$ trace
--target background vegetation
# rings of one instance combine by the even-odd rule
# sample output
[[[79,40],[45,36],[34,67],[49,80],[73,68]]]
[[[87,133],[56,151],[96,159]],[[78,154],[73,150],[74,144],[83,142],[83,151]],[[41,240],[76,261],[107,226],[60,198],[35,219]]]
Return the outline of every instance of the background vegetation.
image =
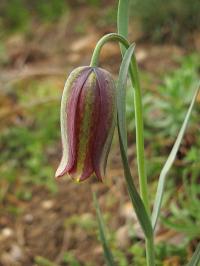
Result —
[[[121,166],[119,161],[117,140],[114,141],[112,157],[108,170],[108,181],[104,184],[87,183],[80,188],[70,182],[59,185],[53,179],[55,169],[60,157],[59,103],[65,76],[72,68],[89,62],[91,52],[97,39],[106,32],[115,30],[116,8],[115,1],[84,0],[70,1],[63,0],[39,1],[13,0],[7,1],[0,2],[0,168],[0,255],[0,264],[4,266],[11,265],[34,265],[69,265],[73,266],[84,265],[102,265],[102,254],[96,241],[97,229],[89,191],[87,187],[92,186],[99,191],[100,202],[105,212],[105,218],[110,232],[110,243],[120,266],[127,266],[131,263],[143,266],[143,239],[131,213],[122,180]],[[131,7],[132,21],[130,27],[130,35],[134,37],[139,32],[136,42],[143,89],[143,95],[147,167],[150,184],[149,188],[153,200],[158,174],[165,159],[170,150],[184,117],[199,77],[200,67],[199,45],[200,5],[199,0],[185,1],[187,0],[167,1],[163,6],[163,1],[159,0],[140,1],[134,0]],[[168,180],[164,202],[163,212],[157,239],[157,265],[184,265],[195,247],[200,235],[200,192],[199,181],[200,165],[199,160],[200,152],[199,103],[198,99],[186,136]],[[133,98],[132,91],[128,87],[127,94],[127,120],[129,139],[129,153],[134,176],[137,176],[135,163]],[[113,45],[103,56],[103,64],[115,74],[117,73],[116,63],[120,58]],[[19,235],[15,234],[15,228],[18,233],[23,231],[23,239],[19,241]],[[91,245],[96,245],[96,250],[91,253]],[[5,232],[12,232],[5,240]],[[17,245],[19,258],[15,258]],[[125,216],[121,209],[128,210]],[[7,254],[14,262],[8,260]],[[40,237],[41,246],[37,243]]]

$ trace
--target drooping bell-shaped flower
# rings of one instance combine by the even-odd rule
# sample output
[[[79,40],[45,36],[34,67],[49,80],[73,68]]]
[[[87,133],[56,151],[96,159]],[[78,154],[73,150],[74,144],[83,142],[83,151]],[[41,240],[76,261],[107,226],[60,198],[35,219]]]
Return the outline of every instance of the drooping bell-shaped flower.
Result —
[[[60,177],[66,174],[78,181],[82,181],[95,174],[99,180],[103,180],[108,155],[116,122],[116,91],[114,82],[109,72],[97,67],[79,67],[72,72],[66,82],[63,93],[61,103],[61,128],[62,146],[63,152],[61,161],[55,176]]]

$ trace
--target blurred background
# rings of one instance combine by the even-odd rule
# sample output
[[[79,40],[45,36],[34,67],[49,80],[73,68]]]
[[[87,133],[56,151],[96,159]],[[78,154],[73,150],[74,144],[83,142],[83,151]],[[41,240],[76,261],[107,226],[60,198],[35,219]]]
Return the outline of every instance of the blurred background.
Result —
[[[64,82],[70,71],[77,66],[89,64],[92,52],[98,39],[105,34],[116,30],[117,1],[111,0],[39,0],[0,0],[0,7],[0,266],[57,266],[61,265],[80,266],[103,266],[104,262],[92,200],[91,189],[97,192],[108,230],[110,244],[119,266],[126,266],[130,265],[145,266],[144,255],[144,237],[131,207],[125,186],[119,152],[117,135],[115,136],[109,158],[105,183],[100,185],[94,177],[81,184],[75,184],[70,180],[56,182],[53,177],[61,155],[59,116],[59,106]],[[130,15],[129,39],[137,43],[136,56],[139,64],[143,95],[145,131],[145,147],[151,202],[154,198],[159,172],[171,148],[185,115],[200,74],[200,0],[169,0],[164,2],[160,0],[131,0]],[[199,96],[188,129],[174,165],[168,177],[161,217],[156,235],[156,247],[157,265],[180,266],[185,265],[198,243],[200,234],[200,126],[199,122],[200,106]],[[129,85],[127,92],[127,118],[129,146],[128,152],[132,171],[137,185],[137,177],[133,104],[133,93]],[[120,53],[117,45],[110,43],[102,51],[101,66],[109,70],[116,77],[119,69]]]

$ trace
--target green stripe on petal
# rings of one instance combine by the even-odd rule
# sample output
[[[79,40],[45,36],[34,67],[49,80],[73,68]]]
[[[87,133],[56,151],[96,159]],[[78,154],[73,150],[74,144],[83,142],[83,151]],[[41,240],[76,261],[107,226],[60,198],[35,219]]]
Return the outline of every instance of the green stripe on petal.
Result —
[[[82,92],[83,94],[84,107],[83,111],[81,115],[81,121],[80,130],[78,138],[79,142],[78,144],[77,159],[77,167],[75,175],[75,180],[79,181],[84,170],[86,157],[87,157],[89,151],[90,139],[92,133],[91,130],[91,126],[94,106],[95,100],[95,91],[94,89],[96,85],[96,76],[94,72],[92,71],[84,85]]]

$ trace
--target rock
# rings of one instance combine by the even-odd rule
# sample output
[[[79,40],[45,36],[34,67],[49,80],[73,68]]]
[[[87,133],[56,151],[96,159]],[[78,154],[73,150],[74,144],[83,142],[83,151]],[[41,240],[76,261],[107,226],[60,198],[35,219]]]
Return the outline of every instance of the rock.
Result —
[[[116,242],[119,247],[120,248],[124,249],[130,246],[129,228],[129,226],[127,225],[125,225],[121,227],[117,230],[116,235]]]
[[[137,53],[136,51],[136,56],[138,63],[142,62],[146,59],[148,55],[146,50],[144,49],[138,49]]]
[[[47,201],[43,201],[42,204],[42,208],[46,210],[47,210],[51,209],[54,205],[54,201],[52,200],[45,200]]]
[[[131,221],[132,223],[137,221],[137,218],[135,212],[134,212],[132,204],[130,202],[126,202],[122,207],[120,210],[120,216],[126,219],[127,222]]]
[[[24,216],[24,221],[29,224],[31,224],[33,221],[33,215],[29,213]]]
[[[11,247],[11,248],[9,252],[5,252],[1,254],[0,259],[0,263],[2,263],[2,265],[9,266],[14,265],[18,266],[16,265],[22,265],[21,262],[24,258],[24,254],[20,246],[16,244],[13,244]]]
[[[101,255],[102,255],[103,252],[102,245],[100,245],[96,246],[93,250],[94,254],[98,256]]]
[[[13,261],[17,261],[22,260],[24,256],[22,250],[18,245],[14,244],[13,244],[9,253],[11,258],[12,258]]]
[[[5,228],[1,230],[0,233],[0,243],[2,240],[2,242],[7,240],[13,236],[14,234],[13,230],[10,228]]]
[[[120,214],[125,220],[125,223],[132,226],[132,229],[134,233],[134,237],[135,236],[140,239],[144,239],[144,235],[134,210],[133,209],[132,204],[129,202],[128,202],[124,204],[121,209]]]
[[[136,222],[133,226],[134,230],[134,235],[138,238],[144,240],[145,238],[143,231],[138,221],[137,224]]]
[[[2,231],[1,236],[5,238],[9,238],[9,237],[13,236],[13,230],[10,228],[4,228]]]

